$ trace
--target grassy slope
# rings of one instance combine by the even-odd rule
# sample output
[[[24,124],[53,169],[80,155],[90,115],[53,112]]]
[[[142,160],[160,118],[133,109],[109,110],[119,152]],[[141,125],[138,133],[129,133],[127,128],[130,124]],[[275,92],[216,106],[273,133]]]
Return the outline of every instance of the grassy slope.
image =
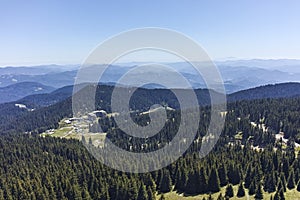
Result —
[[[189,200],[202,200],[204,196],[207,199],[209,195],[205,194],[203,195],[191,196],[185,197],[181,194],[179,194],[175,192],[171,192],[164,194],[166,200],[182,200],[180,199]],[[295,189],[291,190],[287,190],[287,191],[285,194],[286,200],[300,200],[300,192],[299,192]],[[234,200],[254,200],[254,195],[252,196],[247,196],[240,198],[238,198],[235,196],[229,199]],[[272,194],[273,198],[275,193],[264,193],[264,199],[269,200]],[[212,194],[212,197],[216,200],[220,193],[219,191],[218,193],[216,193]],[[234,185],[236,186],[233,186],[235,195],[237,194],[238,186],[239,185]],[[227,187],[222,187],[221,190],[223,197],[225,194],[225,188]],[[161,195],[159,195],[158,194],[157,199],[159,199]],[[245,189],[246,194],[248,193],[247,189]]]

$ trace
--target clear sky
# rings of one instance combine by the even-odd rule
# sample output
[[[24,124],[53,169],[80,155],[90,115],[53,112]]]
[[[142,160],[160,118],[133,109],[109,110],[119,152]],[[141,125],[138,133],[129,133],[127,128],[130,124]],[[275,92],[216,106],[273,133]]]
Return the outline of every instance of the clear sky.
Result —
[[[191,37],[204,47],[209,55],[214,59],[235,58],[247,59],[254,58],[291,58],[300,59],[300,1],[282,0],[218,0],[191,0],[181,1],[169,0],[145,1],[141,0],[125,1],[108,1],[46,0],[29,0],[25,1],[7,0],[0,0],[0,66],[9,65],[25,65],[54,63],[58,64],[79,63],[102,41],[111,36],[125,30],[144,27],[159,27],[173,29],[183,33]]]

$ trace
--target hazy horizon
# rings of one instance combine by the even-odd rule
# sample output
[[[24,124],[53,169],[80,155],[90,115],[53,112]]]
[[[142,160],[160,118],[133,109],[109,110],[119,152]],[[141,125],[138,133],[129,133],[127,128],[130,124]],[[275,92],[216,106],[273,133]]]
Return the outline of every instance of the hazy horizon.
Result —
[[[71,64],[82,63],[92,50],[108,38],[125,31],[137,28],[150,27],[160,27],[174,30],[182,33],[193,39],[204,48],[212,60],[220,60],[236,58],[241,59],[299,59],[300,43],[300,30],[298,24],[300,17],[298,10],[300,6],[300,1],[279,2],[267,1],[250,1],[202,2],[192,1],[180,2],[175,4],[171,1],[142,2],[138,1],[123,2],[75,1],[55,1],[46,2],[28,1],[24,4],[13,1],[1,1],[0,6],[0,26],[1,30],[0,37],[0,66],[55,64]]]

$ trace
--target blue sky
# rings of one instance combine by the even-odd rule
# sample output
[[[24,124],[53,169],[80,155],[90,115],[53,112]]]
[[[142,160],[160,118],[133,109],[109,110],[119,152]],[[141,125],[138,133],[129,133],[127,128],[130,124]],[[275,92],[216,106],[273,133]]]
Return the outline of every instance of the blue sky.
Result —
[[[156,1],[144,1],[140,0],[130,1],[100,1],[34,0],[21,1],[11,0],[0,0],[0,66],[11,65],[27,65],[57,63],[55,64],[81,63],[96,46],[105,39],[122,31],[135,28],[148,27],[159,27],[173,29],[191,37],[199,43],[213,59],[224,59],[232,57],[244,59],[257,58],[289,58],[300,59],[300,1],[269,0],[261,1],[257,0],[233,1],[229,0],[185,1],[164,0]]]

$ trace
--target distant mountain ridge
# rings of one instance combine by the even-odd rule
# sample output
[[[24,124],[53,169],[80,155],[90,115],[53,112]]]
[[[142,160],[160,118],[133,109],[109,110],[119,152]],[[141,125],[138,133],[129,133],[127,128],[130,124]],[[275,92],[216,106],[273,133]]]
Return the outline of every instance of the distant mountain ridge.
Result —
[[[247,89],[263,85],[290,82],[300,82],[300,64],[298,68],[297,67],[298,60],[295,61],[291,60],[249,60],[245,61],[232,61],[216,62],[221,75],[224,82],[224,86],[228,94]],[[58,66],[54,65],[52,70],[51,66],[45,67],[45,69],[37,67],[28,67],[0,68],[0,86],[4,87],[16,83],[29,81],[38,82],[42,84],[57,88],[74,84],[77,74],[77,68],[75,67]],[[191,65],[185,62],[179,62],[175,63],[165,63],[172,67],[184,76],[190,83],[193,88],[206,88],[206,84],[204,80]],[[102,83],[117,83],[120,78],[127,72],[135,67],[137,63],[127,63],[129,64],[117,65],[111,65],[105,72],[100,81]],[[92,65],[86,69],[89,73],[93,73],[93,69],[95,72],[105,65]],[[141,72],[135,72],[136,78],[141,77]],[[170,77],[164,76],[164,78],[173,84],[174,80],[169,81]],[[1,70],[6,70],[6,72],[1,73]],[[147,74],[152,72],[143,72]],[[89,80],[84,80],[85,82],[89,82]],[[291,69],[293,69],[293,73],[291,73]],[[272,64],[275,66],[272,68]]]
[[[34,130],[38,130],[42,131],[48,128],[57,126],[58,121],[65,117],[69,117],[72,116],[72,96],[73,86],[69,86],[57,90],[49,94],[43,94],[26,97],[18,101],[4,104],[0,104],[0,131],[5,132],[10,130],[18,124],[23,123],[26,131]],[[234,93],[227,96],[228,103],[236,101],[245,100],[273,98],[285,98],[300,97],[300,83],[284,83],[282,84],[268,85],[250,89]],[[148,109],[151,105],[159,103],[165,103],[169,106],[176,109],[180,108],[173,94],[169,90],[163,89],[150,89],[142,88],[137,91],[133,100],[131,100],[134,109]],[[99,109],[106,109],[109,113],[110,105],[110,96],[114,86],[104,85],[98,85],[97,88],[96,99],[101,99],[96,106]],[[206,89],[197,89],[195,91],[199,100],[199,104],[204,105],[209,105],[210,101],[209,91]],[[94,85],[88,85],[78,92],[84,92],[96,86]],[[17,107],[15,104],[23,104],[31,109],[29,110]],[[49,104],[49,100],[53,99],[52,104]],[[184,88],[180,90],[184,93]],[[22,131],[22,129],[18,129],[17,131]]]
[[[257,99],[274,98],[283,98],[296,97],[300,96],[300,83],[291,82],[289,83],[271,84],[249,89],[236,92],[229,95],[228,96],[228,101],[232,101],[247,100]]]
[[[18,83],[4,87],[0,87],[0,103],[2,103],[14,101],[18,100],[29,95],[38,94],[47,93],[51,92],[55,90],[53,87],[44,85],[40,83],[34,82],[21,82],[23,83]]]

